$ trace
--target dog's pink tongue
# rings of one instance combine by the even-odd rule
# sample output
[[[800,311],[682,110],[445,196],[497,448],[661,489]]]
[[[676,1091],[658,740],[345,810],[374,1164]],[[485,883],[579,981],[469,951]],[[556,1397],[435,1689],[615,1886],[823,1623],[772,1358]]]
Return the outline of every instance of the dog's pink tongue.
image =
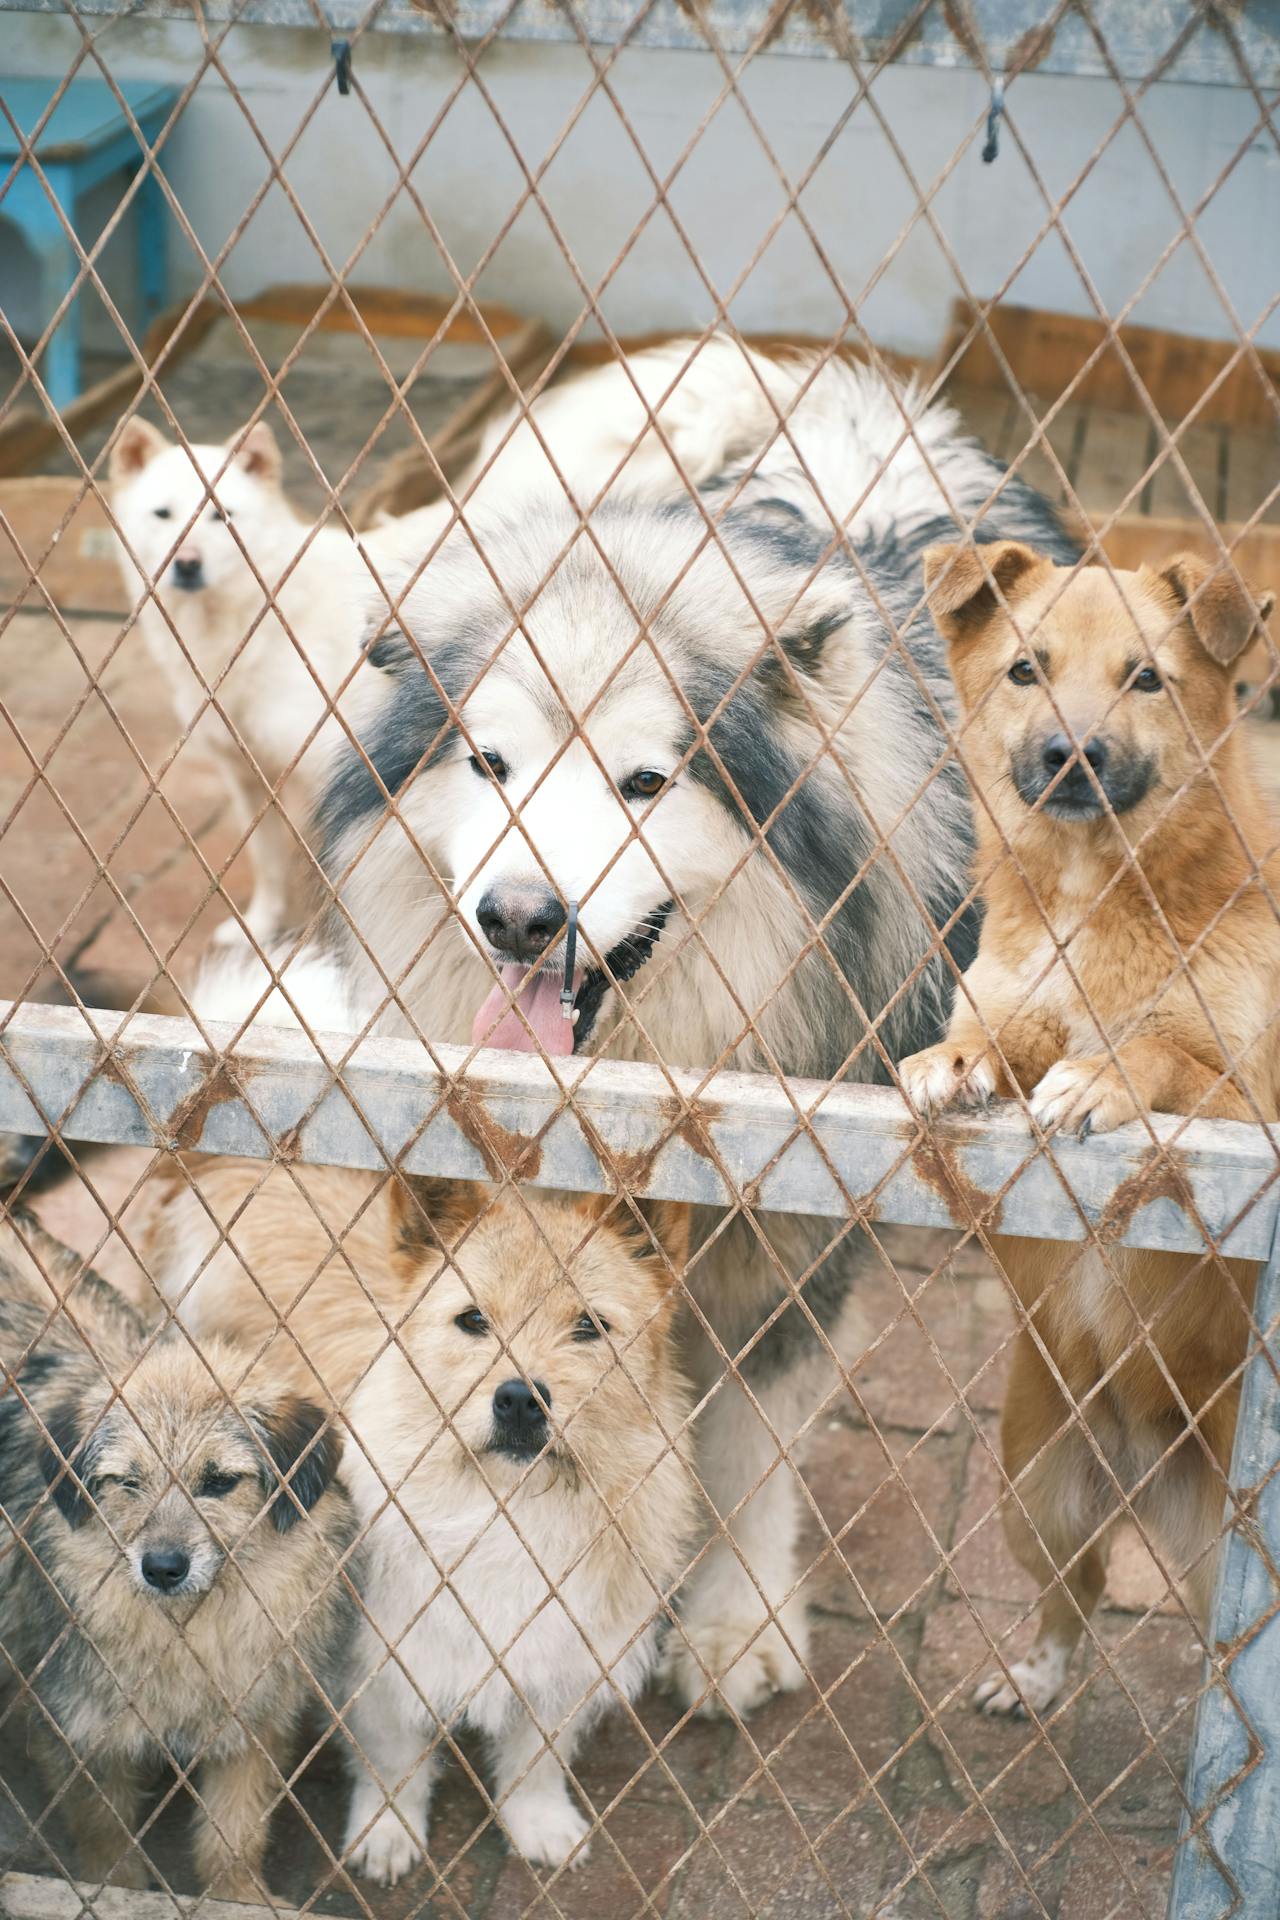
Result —
[[[567,1056],[573,1052],[574,1027],[564,1016],[560,996],[563,975],[559,969],[543,969],[536,973],[516,964],[501,968],[502,987],[494,986],[474,1019],[472,1034],[473,1044],[533,1053],[539,1044],[548,1056]],[[523,1017],[507,1004],[507,992],[517,996]]]

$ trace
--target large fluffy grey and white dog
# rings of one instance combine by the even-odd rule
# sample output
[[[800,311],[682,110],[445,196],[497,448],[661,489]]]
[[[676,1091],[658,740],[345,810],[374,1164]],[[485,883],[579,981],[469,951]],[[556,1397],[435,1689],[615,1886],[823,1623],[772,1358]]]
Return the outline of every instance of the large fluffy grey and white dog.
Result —
[[[970,848],[966,790],[940,724],[952,701],[939,646],[920,605],[922,550],[976,521],[980,540],[1018,538],[1067,561],[1074,551],[1045,501],[1003,473],[952,415],[852,364],[765,360],[717,338],[696,354],[682,341],[552,392],[508,441],[495,430],[462,528],[436,508],[421,516],[429,563],[403,603],[403,630],[379,638],[353,714],[361,746],[337,765],[322,806],[327,864],[346,911],[332,917],[358,1001],[380,1002],[390,979],[407,1016],[430,1038],[814,1076],[872,1080],[938,1034],[954,977],[940,937],[965,893]],[[725,1523],[687,1585],[672,1672],[685,1696],[743,1709],[800,1678],[807,1633],[794,1553],[800,1502],[785,1448],[835,1380],[821,1333],[834,1325],[859,1263],[857,1236],[833,1242],[830,1222],[740,1213],[726,1226],[709,1212],[687,1282],[716,1339],[689,1314],[691,1365],[706,1400],[697,1431],[698,1470]],[[580,903],[575,1022],[559,1006],[566,903]],[[670,452],[646,425],[634,383],[659,412]],[[574,506],[602,494],[584,533]]]

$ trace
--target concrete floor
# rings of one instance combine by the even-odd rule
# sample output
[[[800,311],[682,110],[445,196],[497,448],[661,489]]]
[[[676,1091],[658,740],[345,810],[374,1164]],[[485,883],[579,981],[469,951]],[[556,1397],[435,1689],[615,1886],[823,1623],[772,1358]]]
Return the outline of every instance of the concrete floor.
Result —
[[[742,1731],[724,1721],[681,1723],[672,1702],[654,1693],[642,1705],[643,1735],[616,1716],[582,1755],[580,1787],[604,1822],[586,1866],[546,1884],[509,1855],[457,1765],[447,1775],[433,1832],[433,1863],[396,1892],[378,1896],[333,1877],[307,1821],[332,1845],[341,1833],[343,1785],[332,1749],[307,1769],[276,1826],[268,1872],[280,1899],[391,1920],[425,1911],[489,1920],[532,1914],[618,1920],[643,1912],[690,1920],[757,1914],[776,1920],[823,1920],[835,1914],[999,1920],[1034,1914],[1080,1919],[1162,1914],[1200,1660],[1190,1631],[1134,1535],[1120,1541],[1096,1632],[1102,1649],[1075,1663],[1069,1696],[1043,1739],[1024,1723],[982,1719],[967,1698],[990,1661],[988,1634],[1022,1648],[1035,1589],[1008,1556],[995,1518],[997,1417],[1011,1320],[1003,1289],[978,1249],[943,1234],[888,1229],[859,1293],[860,1351],[848,1394],[825,1414],[804,1450],[815,1510],[806,1533],[815,1639],[813,1682],[766,1708]],[[220,915],[193,855],[146,783],[174,744],[174,724],[140,643],[109,618],[74,617],[69,646],[48,614],[20,613],[0,642],[0,698],[37,755],[49,755],[41,784],[13,731],[0,725],[0,859],[12,901],[0,905],[0,993],[26,992],[45,944],[140,983],[162,962],[186,973]],[[111,1219],[147,1168],[146,1155],[116,1150],[85,1158],[82,1173],[40,1202],[50,1228],[116,1275],[129,1263]],[[180,752],[162,781],[177,816],[218,871],[234,843],[217,778]],[[33,1795],[19,1722],[9,1715],[0,1729],[0,1778],[30,1808]],[[156,1823],[153,1853],[172,1884],[185,1884],[184,1824],[176,1804]],[[0,1833],[11,1865],[46,1870],[50,1860],[15,1812],[0,1806]],[[1277,736],[1256,725],[1272,779],[1280,765]],[[248,875],[243,857],[225,875],[242,904]],[[955,1400],[932,1356],[935,1344],[962,1390]],[[826,1546],[817,1514],[842,1540]]]

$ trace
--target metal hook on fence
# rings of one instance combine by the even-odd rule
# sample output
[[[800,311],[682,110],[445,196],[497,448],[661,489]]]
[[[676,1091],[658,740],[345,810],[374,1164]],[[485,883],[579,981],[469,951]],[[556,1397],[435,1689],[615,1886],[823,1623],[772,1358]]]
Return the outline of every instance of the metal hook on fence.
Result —
[[[331,53],[335,62],[337,84],[339,95],[345,97],[349,95],[351,88],[351,50],[350,41],[346,39],[336,39],[331,42]]]
[[[565,941],[565,965],[560,1000],[563,1015],[571,1024],[574,1020],[574,980],[578,918],[578,902],[569,901]]]
[[[998,157],[998,122],[1004,111],[1004,78],[997,78],[993,85],[987,121],[986,139],[981,155],[983,162],[989,164]]]

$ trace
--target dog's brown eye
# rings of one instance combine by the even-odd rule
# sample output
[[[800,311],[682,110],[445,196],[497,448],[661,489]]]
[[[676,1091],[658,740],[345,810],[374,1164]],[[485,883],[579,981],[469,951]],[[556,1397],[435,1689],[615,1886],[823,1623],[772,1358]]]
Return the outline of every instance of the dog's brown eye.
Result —
[[[212,511],[212,517],[215,522],[224,523],[232,517],[230,512],[215,507]]]
[[[153,510],[154,517],[163,520],[167,520],[171,518],[171,510],[167,507],[158,507]]]
[[[572,1332],[573,1339],[577,1342],[594,1341],[610,1331],[609,1323],[584,1312],[575,1323]]]
[[[1036,683],[1036,671],[1031,661],[1024,658],[1017,661],[1009,668],[1008,677],[1015,685],[1024,686]]]
[[[641,769],[632,774],[622,786],[621,791],[624,798],[628,800],[653,798],[658,794],[666,784],[667,776],[655,769]]]
[[[459,1329],[474,1337],[488,1332],[488,1323],[483,1313],[476,1307],[456,1315],[454,1323]]]
[[[509,771],[507,764],[501,756],[495,753],[486,751],[470,758],[470,765],[476,773],[484,777],[487,770],[501,785],[507,780]]]
[[[233,1491],[243,1477],[238,1474],[224,1472],[212,1467],[207,1467],[203,1473],[197,1488],[197,1497],[221,1498]]]
[[[1152,667],[1144,667],[1134,677],[1132,684],[1135,690],[1146,692],[1153,692],[1161,690],[1163,686],[1163,682],[1157,670]]]

